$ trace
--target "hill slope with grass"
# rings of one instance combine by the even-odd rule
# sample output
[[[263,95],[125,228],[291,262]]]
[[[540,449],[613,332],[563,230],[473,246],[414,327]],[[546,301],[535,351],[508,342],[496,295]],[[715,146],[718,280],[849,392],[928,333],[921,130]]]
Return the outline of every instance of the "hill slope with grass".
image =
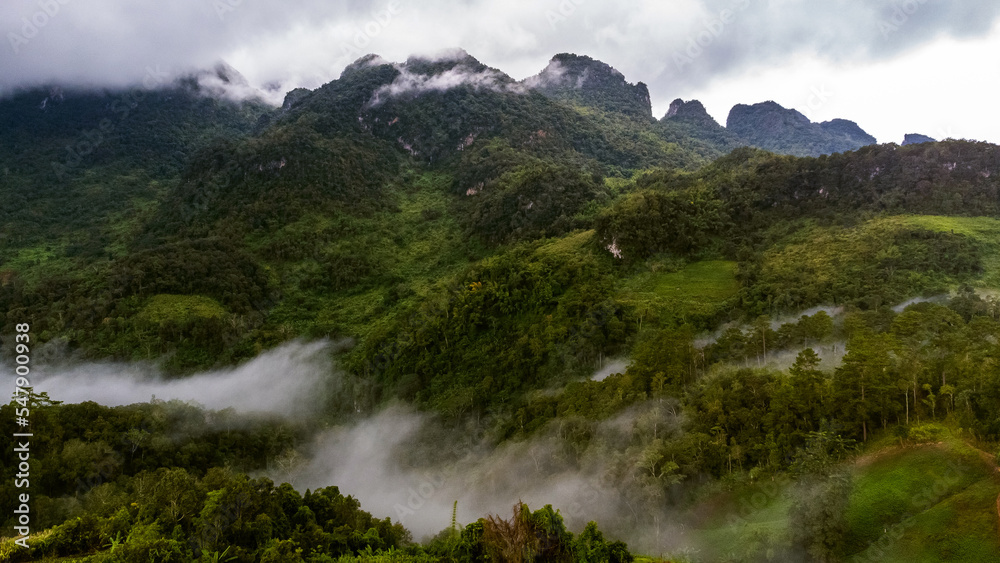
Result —
[[[597,60],[559,55],[540,83],[516,81],[463,52],[396,63],[368,55],[316,90],[293,92],[282,108],[228,101],[182,87],[158,89],[116,107],[118,93],[27,93],[1,102],[4,207],[0,209],[0,342],[12,351],[19,326],[29,322],[31,347],[54,364],[90,361],[152,364],[168,381],[217,374],[299,340],[332,341],[320,378],[330,391],[309,421],[236,421],[233,414],[156,401],[128,407],[56,404],[60,397],[26,396],[50,437],[37,444],[41,557],[146,558],[154,549],[180,560],[227,553],[242,561],[384,557],[478,562],[514,545],[541,560],[629,561],[633,552],[688,560],[766,560],[775,554],[825,561],[886,552],[902,560],[985,560],[997,551],[993,454],[1000,448],[1000,247],[1000,146],[969,141],[861,146],[862,134],[846,121],[819,126],[838,154],[796,157],[743,146],[769,129],[751,122],[739,137],[714,123],[697,102],[681,102],[660,122],[648,115],[648,92]],[[484,510],[419,543],[389,514],[369,514],[331,483],[303,493],[256,476],[311,459],[322,431],[363,427],[402,404],[431,422],[391,455],[398,466],[435,470],[443,444],[476,436],[457,478],[463,489],[487,495],[517,475],[519,486],[537,485],[566,506]],[[184,539],[205,531],[230,497],[258,508],[195,546]],[[115,118],[115,108],[128,111],[71,167],[61,160],[93,123]],[[931,473],[944,484],[926,504],[913,503]],[[4,466],[0,500],[14,503],[13,466]],[[816,153],[814,124],[803,124],[794,140]],[[759,491],[767,501],[748,513],[740,508]],[[0,408],[11,425],[20,402]],[[166,479],[166,490],[145,488],[150,479]],[[691,528],[691,539],[662,532]]]

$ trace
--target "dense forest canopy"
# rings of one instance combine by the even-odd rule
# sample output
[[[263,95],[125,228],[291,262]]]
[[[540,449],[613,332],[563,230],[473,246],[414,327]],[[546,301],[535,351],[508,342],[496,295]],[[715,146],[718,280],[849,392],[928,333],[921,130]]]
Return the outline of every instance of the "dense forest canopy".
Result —
[[[695,101],[677,100],[662,120],[650,116],[648,89],[589,56],[557,55],[541,75],[519,82],[461,52],[437,60],[415,57],[399,64],[365,56],[320,89],[291,91],[281,108],[215,98],[181,83],[153,91],[107,92],[31,91],[0,101],[0,341],[7,358],[24,323],[33,360],[54,369],[82,362],[141,362],[154,365],[167,383],[239,364],[294,341],[329,339],[332,362],[314,376],[328,384],[321,411],[307,419],[214,410],[176,400],[117,406],[62,402],[58,389],[25,392],[0,408],[5,427],[13,429],[19,408],[31,411],[33,535],[30,551],[0,543],[3,560],[172,561],[632,561],[639,552],[674,560],[838,560],[880,553],[887,528],[898,527],[900,549],[932,561],[943,553],[986,562],[1000,547],[992,505],[1000,493],[995,477],[1000,426],[1000,146],[966,140],[878,145],[851,121],[813,122],[773,103],[737,107],[723,128]],[[389,453],[419,468],[459,467],[451,525],[420,538],[409,528],[421,518],[403,511],[376,514],[336,482],[303,491],[272,479],[319,458],[318,436],[332,428],[353,432],[401,403],[427,417],[419,436]],[[599,483],[579,501],[505,504],[460,523],[475,493],[495,488],[505,472],[529,483]],[[911,504],[920,471],[955,468],[931,504]],[[3,506],[17,505],[16,466],[3,462]],[[468,451],[434,457],[444,441],[472,435]],[[969,530],[962,543],[934,544],[945,526]],[[774,484],[754,511],[740,503]]]

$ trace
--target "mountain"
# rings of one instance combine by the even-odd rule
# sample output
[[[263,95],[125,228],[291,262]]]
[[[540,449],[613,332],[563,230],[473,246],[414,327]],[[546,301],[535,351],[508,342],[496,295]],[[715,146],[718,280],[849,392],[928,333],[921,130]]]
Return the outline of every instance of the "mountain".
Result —
[[[787,109],[772,101],[750,105],[738,104],[732,108],[727,119],[726,128],[754,146],[773,151],[798,156],[815,156],[858,149],[863,146],[877,143],[876,139],[866,133],[853,122],[841,119],[820,123],[811,122],[805,115],[793,109]]]
[[[537,75],[524,80],[525,85],[549,97],[599,109],[610,112],[618,112],[638,119],[652,120],[651,100],[647,86],[641,82],[634,84],[627,82],[623,74],[607,64],[587,56],[565,53],[553,57],[545,68]]]
[[[390,142],[419,159],[433,163],[462,157],[466,151],[483,146],[479,139],[500,139],[518,150],[537,154],[570,153],[622,170],[667,164],[691,167],[705,162],[703,156],[677,146],[652,145],[641,140],[650,130],[648,93],[643,85],[629,86],[618,72],[603,63],[585,57],[557,56],[547,72],[519,83],[497,69],[488,67],[459,49],[436,57],[412,57],[403,63],[393,63],[371,54],[348,66],[339,78],[310,93],[297,92],[285,119],[295,119],[304,114],[316,114],[326,132],[364,131]],[[563,64],[564,60],[569,70],[556,72]],[[632,117],[637,110],[642,119]],[[589,107],[600,111],[580,110]]]
[[[678,98],[673,101],[663,119],[674,119],[680,122],[685,122],[707,128],[722,128],[707,112],[702,103],[696,100],[686,102]]]
[[[160,88],[118,91],[33,90],[0,100],[0,341],[7,353],[30,348],[32,368],[89,358],[100,367],[70,370],[72,378],[100,382],[119,365],[154,364],[166,391],[184,387],[223,398],[214,381],[248,387],[247,372],[278,389],[293,387],[298,366],[317,380],[313,414],[293,406],[302,423],[257,416],[253,422],[172,399],[110,408],[91,402],[59,405],[61,389],[0,406],[0,420],[13,428],[20,407],[32,412],[32,500],[38,503],[38,542],[26,552],[0,540],[0,559],[16,562],[66,556],[192,561],[201,558],[283,561],[392,557],[404,561],[501,559],[506,529],[515,529],[538,560],[630,561],[629,548],[669,556],[713,551],[661,542],[672,528],[759,560],[842,559],[884,548],[884,531],[915,514],[923,520],[898,532],[915,559],[992,560],[1000,549],[991,515],[999,493],[992,456],[970,448],[1000,444],[1000,302],[1000,146],[966,141],[879,146],[850,120],[815,123],[772,102],[735,108],[722,128],[697,100],[676,100],[660,120],[650,118],[645,90],[593,58],[559,54],[539,77],[520,82],[457,50],[393,62],[368,54],[316,90],[294,89],[274,108],[218,85],[244,85],[224,66]],[[420,524],[455,509],[455,524],[421,546],[395,522],[369,514],[327,481],[332,453],[381,435],[398,435],[364,459],[365,484],[390,503],[381,513]],[[513,498],[523,483],[544,492],[570,483],[566,513],[556,505],[458,524],[468,499]],[[250,474],[298,473],[318,464],[325,467],[306,495]],[[15,469],[0,466],[0,500],[13,505]],[[317,342],[316,354],[284,359],[299,339]],[[970,530],[959,546],[939,542],[943,529]],[[593,520],[631,545],[601,540]],[[745,524],[766,521],[765,531],[747,540]],[[924,495],[928,474],[938,475],[933,500]],[[896,507],[872,520],[872,506]]]
[[[157,200],[188,165],[190,157],[218,137],[238,137],[250,134],[271,108],[258,100],[237,101],[213,95],[185,79],[158,87],[82,91],[55,87],[22,91],[0,101],[0,160],[3,164],[4,181],[0,185],[0,262],[11,261],[20,250],[42,244],[70,251],[103,254],[107,244],[121,250],[121,231],[109,228],[109,223],[129,224],[134,216]]]
[[[178,372],[248,357],[252,351],[294,333],[360,336],[370,317],[330,312],[320,322],[298,302],[333,303],[347,294],[386,293],[387,311],[412,302],[448,271],[508,248],[595,227],[599,216],[628,189],[689,188],[694,181],[714,185],[716,175],[696,180],[698,169],[729,178],[736,172],[710,162],[756,162],[762,158],[732,131],[743,111],[773,116],[754,138],[799,132],[805,142],[821,135],[844,142],[868,140],[855,124],[842,120],[813,125],[803,115],[772,103],[734,108],[729,129],[719,126],[699,101],[676,100],[662,119],[653,123],[612,109],[580,108],[575,94],[617,93],[617,100],[649,101],[609,66],[585,57],[559,54],[542,74],[581,83],[579,88],[549,90],[539,81],[518,82],[460,50],[393,63],[371,54],[356,60],[336,79],[316,89],[290,91],[279,109],[252,100],[241,102],[182,83],[142,93],[142,99],[123,98],[127,93],[34,91],[0,102],[5,160],[1,266],[12,283],[5,298],[11,308],[38,316],[50,334],[72,334],[72,344],[100,357],[171,351],[170,368]],[[994,212],[985,204],[993,190],[989,157],[949,149],[938,153],[863,151],[830,162],[768,160],[744,182],[769,177],[752,198],[761,209],[806,207],[817,216],[906,203],[892,211],[931,212],[955,185],[953,175],[976,170],[963,186],[980,196],[945,200],[951,213]],[[225,313],[243,319],[220,331],[212,319],[176,321],[186,329],[151,335],[142,310],[162,295],[213,299]],[[708,225],[751,212],[749,203],[722,208],[719,199],[750,197],[743,193],[692,197],[713,208]],[[52,306],[88,310],[68,328]],[[67,144],[79,154],[88,142],[97,144],[74,167],[64,164]],[[87,125],[119,116],[113,127],[88,141]],[[628,249],[658,247],[651,228],[645,238],[629,238]],[[242,83],[232,69],[217,67],[210,74],[223,83]],[[944,174],[937,159],[965,163]],[[88,268],[97,268],[87,284],[73,282]],[[853,198],[871,192],[885,193],[880,202]],[[212,332],[218,338],[194,340],[191,332]],[[119,326],[92,324],[103,318],[121,319]],[[607,245],[615,245],[615,230],[603,229]],[[857,184],[840,179],[856,176],[876,182]],[[433,257],[416,249],[447,248]],[[791,180],[797,174],[808,179],[808,188]],[[687,253],[702,243],[677,246]],[[608,352],[622,342],[606,340]]]
[[[855,122],[843,119],[834,119],[819,124],[823,131],[828,133],[835,138],[844,140],[844,142],[855,148],[876,144],[877,142],[875,138],[864,131]],[[832,151],[835,152],[844,152],[842,151]]]
[[[937,142],[936,139],[930,137],[925,135],[919,134],[906,134],[902,143],[903,146],[912,144],[929,143]]]
[[[684,101],[676,98],[671,104],[665,116],[657,122],[654,128],[665,140],[687,147],[710,159],[718,158],[736,148],[750,144],[722,126],[709,115],[701,102],[696,100]]]

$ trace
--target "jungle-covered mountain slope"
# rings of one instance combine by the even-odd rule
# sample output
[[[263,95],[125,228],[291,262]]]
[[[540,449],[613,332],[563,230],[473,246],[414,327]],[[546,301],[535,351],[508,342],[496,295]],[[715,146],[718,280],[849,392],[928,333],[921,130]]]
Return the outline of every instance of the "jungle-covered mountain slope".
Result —
[[[350,65],[341,77],[313,91],[292,91],[281,108],[219,100],[180,86],[119,103],[124,93],[85,94],[28,93],[0,102],[4,175],[0,291],[3,346],[9,350],[17,323],[29,322],[38,358],[152,360],[174,377],[243,361],[296,338],[350,339],[354,344],[337,356],[342,393],[329,399],[321,424],[344,423],[400,399],[454,427],[484,426],[493,446],[553,436],[561,446],[546,470],[580,471],[599,461],[632,509],[615,536],[661,520],[664,508],[694,508],[703,499],[774,476],[822,476],[814,504],[790,503],[783,515],[811,523],[795,537],[769,536],[780,552],[842,558],[874,547],[876,525],[851,512],[853,498],[833,471],[880,439],[922,444],[933,423],[960,442],[993,453],[1000,438],[997,301],[1000,284],[1000,146],[969,141],[875,145],[818,157],[795,157],[749,147],[709,118],[699,103],[679,101],[660,122],[645,113],[642,89],[587,57],[558,57],[560,81],[519,82],[460,52],[393,65],[372,55]],[[70,526],[64,555],[104,549],[117,532],[137,525],[159,547],[190,557],[179,537],[200,530],[226,494],[265,502],[270,523],[241,518],[240,527],[206,545],[219,552],[231,545],[245,561],[302,550],[316,558],[407,546],[406,534],[329,489],[305,494],[212,470],[221,465],[256,471],[285,444],[298,452],[301,436],[281,423],[234,438],[213,435],[184,442],[160,415],[149,434],[173,436],[187,448],[174,459],[164,441],[110,445],[149,413],[51,405],[35,398],[67,440],[47,443],[46,495],[68,521],[87,512],[96,518]],[[72,478],[76,454],[117,460],[112,472],[123,481],[74,504],[57,484],[60,470]],[[128,508],[148,500],[141,479],[169,465],[191,493],[185,514]],[[511,516],[558,538],[554,516],[543,512]],[[481,540],[454,530],[449,549],[485,549]],[[591,531],[587,543],[606,561],[614,551]],[[105,420],[107,436],[86,433],[87,420]],[[343,505],[336,518],[316,519],[321,511]],[[575,544],[567,538],[556,551],[569,558]]]

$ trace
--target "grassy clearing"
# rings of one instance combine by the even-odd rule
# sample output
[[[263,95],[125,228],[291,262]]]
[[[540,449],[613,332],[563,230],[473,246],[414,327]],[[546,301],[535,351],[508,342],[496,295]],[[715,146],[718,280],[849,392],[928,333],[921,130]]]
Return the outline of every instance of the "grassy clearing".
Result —
[[[861,560],[875,560],[887,562],[996,561],[1000,555],[996,502],[1000,491],[1000,480],[993,461],[955,436],[946,436],[942,441],[916,446],[888,448],[866,457],[855,466],[852,496],[847,516],[850,528],[843,554],[857,557]]]
[[[983,273],[974,285],[984,288],[993,289],[1000,289],[1000,220],[986,217],[908,216],[900,218],[907,225],[923,227],[929,230],[965,235],[973,239],[979,244],[983,257]]]
[[[662,322],[674,317],[705,317],[713,315],[740,289],[735,276],[736,262],[713,260],[693,263],[673,272],[643,272],[625,279],[620,285],[619,298],[622,302],[633,306],[638,314],[648,317],[653,322]]]
[[[138,319],[157,325],[167,321],[171,321],[182,325],[194,320],[212,318],[224,318],[229,315],[225,308],[216,301],[208,297],[193,295],[180,295],[160,294],[152,297],[139,313]]]
[[[981,480],[914,519],[913,532],[904,536],[900,542],[899,552],[902,556],[896,561],[946,561],[983,562],[996,561],[1000,556],[1000,543],[998,539],[998,524],[995,504],[1000,488],[994,478],[987,478]]]
[[[861,556],[863,560],[879,560],[888,563],[934,563],[943,561],[980,562],[994,562],[1000,558],[1000,544],[997,537],[997,516],[995,510],[995,503],[1000,487],[993,478],[984,478],[892,528],[885,538],[865,551]]]
[[[32,288],[44,280],[55,278],[78,278],[80,274],[80,267],[76,260],[65,256],[69,240],[65,239],[23,248],[14,252],[14,256],[5,261],[0,261],[0,270],[14,271]]]
[[[984,477],[985,467],[975,455],[959,451],[955,448],[936,444],[931,444],[897,451],[880,457],[869,465],[856,468],[852,495],[847,517],[851,529],[844,547],[847,554],[859,553],[883,538],[888,530],[907,522],[913,517],[933,508],[939,503],[960,492]]]
[[[959,561],[980,562],[1000,560],[1000,526],[996,505],[1000,489],[1000,475],[993,464],[980,452],[954,436],[945,436],[943,441],[915,446],[873,445],[868,454],[851,463],[852,489],[847,515],[849,531],[841,550],[845,561],[881,561],[886,563]],[[697,561],[734,560],[756,560],[754,555],[786,541],[792,523],[788,518],[795,487],[793,482],[786,481],[738,486],[732,491],[715,495],[700,503],[695,520],[701,523],[689,529],[692,542],[698,549]]]
[[[551,239],[540,246],[536,252],[538,255],[558,257],[556,256],[568,257],[579,254],[586,251],[585,247],[592,243],[595,232],[592,230],[575,232],[560,238]]]
[[[793,502],[793,484],[786,476],[773,480],[769,478],[752,482],[741,479],[731,482],[721,490],[718,484],[712,486],[684,518],[694,525],[687,527],[684,542],[692,556],[679,560],[696,562],[719,561],[764,561],[769,549],[784,543],[789,535],[788,514]]]
[[[56,243],[48,243],[20,249],[11,259],[4,264],[4,267],[10,269],[23,273],[35,267],[59,258],[65,255],[66,242],[60,242]]]
[[[737,560],[750,560],[750,554],[759,553],[774,545],[781,545],[788,536],[790,523],[787,516],[792,504],[792,499],[787,490],[780,492],[776,498],[762,497],[764,504],[758,505],[753,500],[762,493],[751,491],[749,497],[740,500],[723,518],[726,522],[716,527],[700,530],[695,536],[701,556],[696,561]]]

